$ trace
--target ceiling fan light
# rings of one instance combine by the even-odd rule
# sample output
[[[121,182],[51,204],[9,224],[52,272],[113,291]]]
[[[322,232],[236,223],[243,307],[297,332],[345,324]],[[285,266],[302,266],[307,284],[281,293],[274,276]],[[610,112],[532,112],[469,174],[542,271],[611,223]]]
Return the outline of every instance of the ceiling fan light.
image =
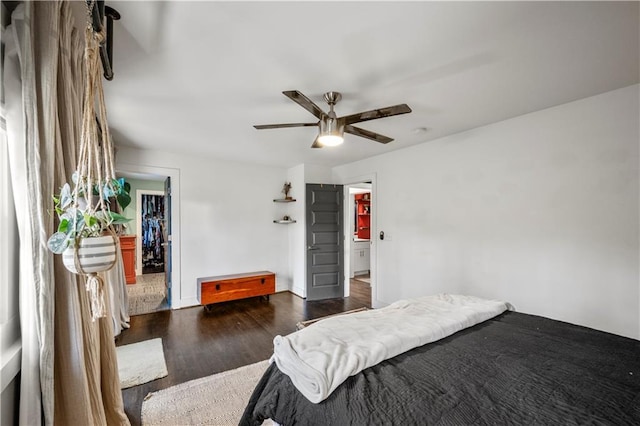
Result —
[[[344,141],[343,137],[339,135],[325,134],[324,135],[320,135],[317,140],[321,145],[330,147],[337,146],[343,143]]]
[[[317,140],[321,145],[326,146],[336,146],[342,144],[344,141],[343,135],[344,131],[344,125],[340,123],[338,119],[329,116],[325,116],[320,122],[320,133]]]

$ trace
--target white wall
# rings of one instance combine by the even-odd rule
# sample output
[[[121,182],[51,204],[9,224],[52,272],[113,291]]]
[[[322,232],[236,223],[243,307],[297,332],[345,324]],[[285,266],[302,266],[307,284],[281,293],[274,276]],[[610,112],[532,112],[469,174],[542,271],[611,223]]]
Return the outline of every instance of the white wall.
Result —
[[[377,173],[377,227],[386,233],[385,241],[378,241],[377,298],[387,304],[401,298],[441,292],[464,293],[510,301],[521,312],[538,314],[640,339],[639,240],[639,86],[636,85],[497,123],[333,169],[336,182],[347,182],[351,176]]]
[[[316,165],[312,164],[305,164],[304,169],[305,183],[314,184],[333,183],[332,173],[331,169],[325,166]]]
[[[280,211],[272,199],[281,197],[280,191],[287,176],[285,169],[251,165],[178,154],[119,147],[117,159],[117,169],[122,164],[133,164],[163,168],[178,169],[180,177],[179,197],[171,201],[180,203],[180,240],[181,254],[180,301],[173,306],[189,306],[197,303],[197,278],[218,275],[265,270],[276,272],[276,291],[287,290],[289,277],[288,240],[286,226],[273,224]]]
[[[287,181],[292,183],[292,188],[291,196],[297,200],[295,203],[290,203],[286,205],[289,215],[298,222],[291,225],[286,225],[288,230],[289,252],[289,257],[291,272],[291,282],[290,288],[293,293],[301,297],[306,297],[306,235],[305,231],[306,227],[305,207],[306,199],[305,174],[305,165],[300,165],[290,168],[287,172]]]

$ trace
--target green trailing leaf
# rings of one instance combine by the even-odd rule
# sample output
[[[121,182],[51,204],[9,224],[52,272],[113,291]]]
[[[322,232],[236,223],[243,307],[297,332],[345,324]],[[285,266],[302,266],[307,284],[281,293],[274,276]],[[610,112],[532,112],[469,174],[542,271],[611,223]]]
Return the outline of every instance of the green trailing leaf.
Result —
[[[61,232],[66,234],[68,232],[70,223],[69,219],[65,219],[62,219],[58,227],[58,232]]]
[[[83,215],[84,221],[87,226],[92,227],[96,226],[98,223],[98,219],[96,216],[88,214],[89,213],[84,213]]]
[[[66,233],[60,232],[55,232],[49,239],[47,243],[49,250],[56,254],[60,254],[64,252],[68,246],[69,241]]]
[[[123,210],[131,203],[130,191],[131,187],[129,183],[124,180],[124,178],[121,178],[112,180],[112,185],[114,190],[114,194],[118,203]]]
[[[75,222],[82,220],[84,220],[82,212],[80,210],[73,208],[68,208],[60,215],[60,219],[67,219],[71,221],[75,218]]]
[[[59,203],[61,208],[64,209],[71,205],[73,202],[72,194],[71,193],[71,189],[68,183],[65,183],[61,190]]]
[[[111,218],[113,224],[124,224],[130,222],[132,219],[127,218],[120,214],[113,212],[109,212],[109,214]]]
[[[119,205],[120,205],[123,210],[131,203],[131,198],[129,194],[122,192],[124,193],[119,193],[116,198]]]

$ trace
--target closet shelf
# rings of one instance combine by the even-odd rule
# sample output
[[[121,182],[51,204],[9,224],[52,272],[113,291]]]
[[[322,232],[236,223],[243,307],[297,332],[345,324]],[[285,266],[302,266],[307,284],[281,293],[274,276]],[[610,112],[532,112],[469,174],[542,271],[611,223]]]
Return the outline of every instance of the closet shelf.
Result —
[[[295,223],[298,221],[294,220],[275,220],[272,222],[279,224],[290,224]]]

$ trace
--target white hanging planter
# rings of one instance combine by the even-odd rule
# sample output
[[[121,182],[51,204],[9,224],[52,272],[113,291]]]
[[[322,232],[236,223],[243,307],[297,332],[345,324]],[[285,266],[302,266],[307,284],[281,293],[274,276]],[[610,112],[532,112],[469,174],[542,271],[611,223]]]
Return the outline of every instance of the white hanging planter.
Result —
[[[76,247],[70,246],[63,252],[63,263],[68,270],[74,273],[93,273],[105,271],[111,269],[114,265],[116,261],[116,241],[112,235],[97,237],[89,237],[80,239],[78,243],[78,259],[82,272],[76,269],[75,259],[76,255]]]

